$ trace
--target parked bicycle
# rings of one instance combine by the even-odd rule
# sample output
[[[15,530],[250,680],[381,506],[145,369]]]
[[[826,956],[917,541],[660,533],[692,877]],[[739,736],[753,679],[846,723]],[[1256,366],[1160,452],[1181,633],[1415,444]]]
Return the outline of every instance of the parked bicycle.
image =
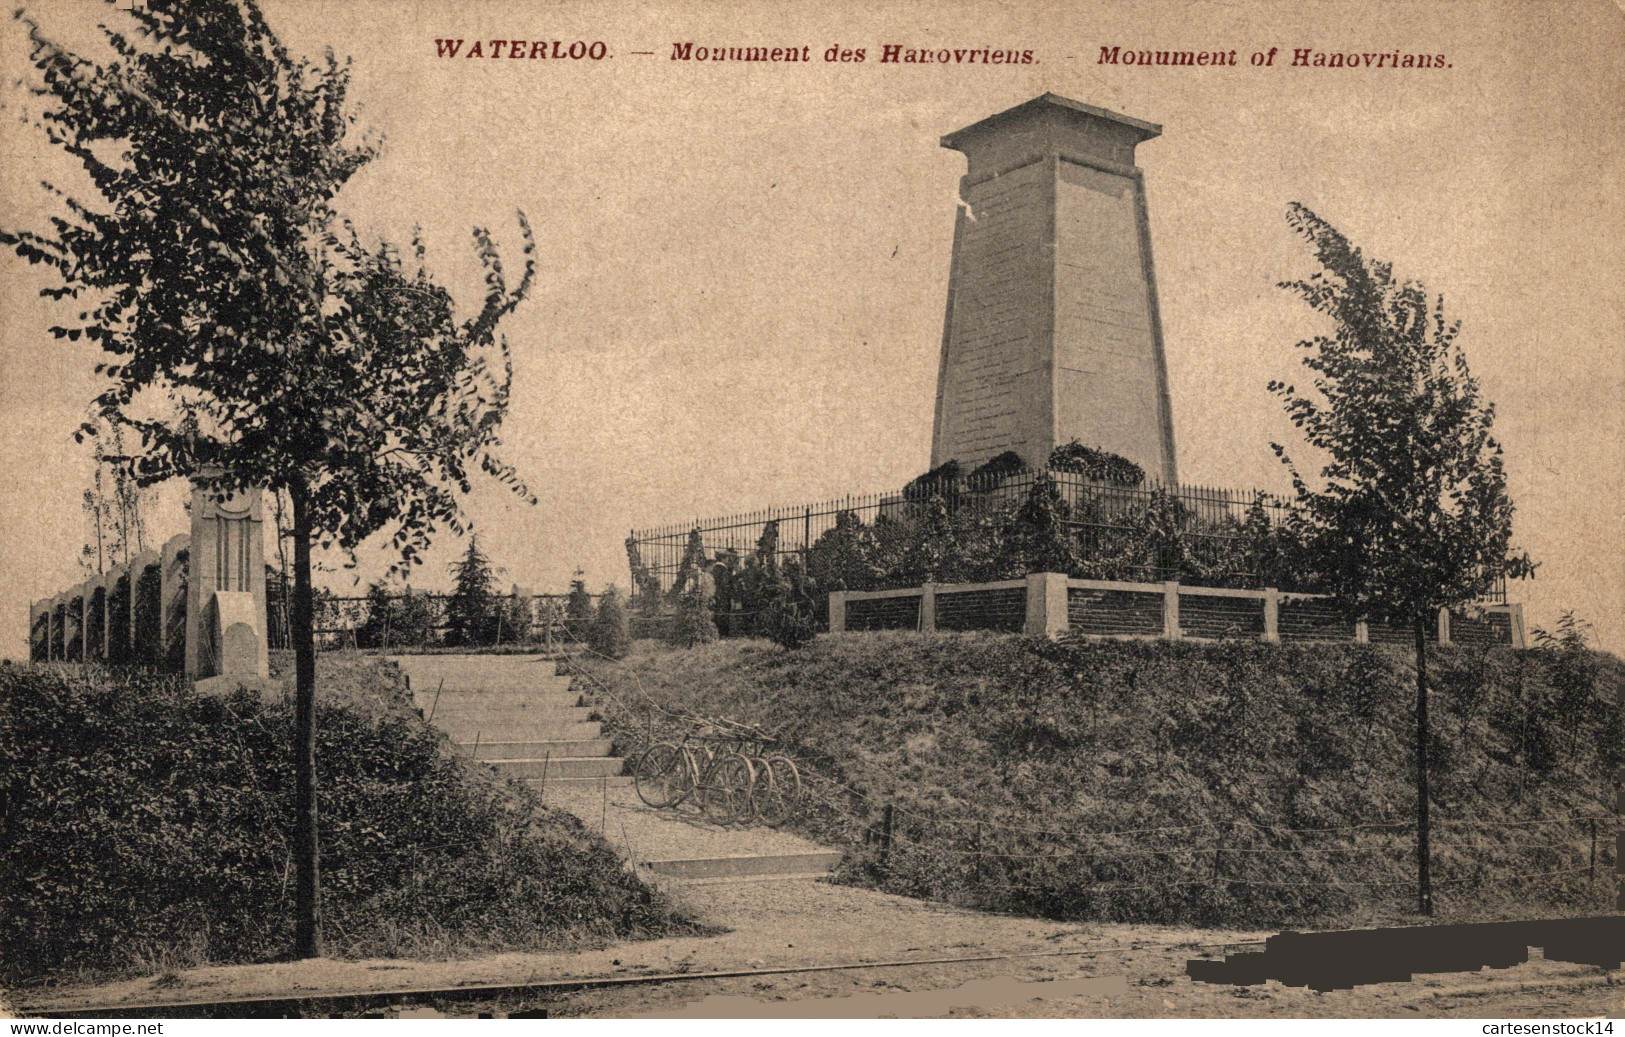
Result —
[[[673,808],[692,800],[707,817],[720,824],[757,819],[769,824],[783,823],[799,806],[802,791],[799,773],[792,759],[771,750],[777,743],[759,732],[742,728],[728,733],[710,736],[691,732],[678,742],[659,742],[648,747],[633,765],[634,781],[640,800],[655,808]]]

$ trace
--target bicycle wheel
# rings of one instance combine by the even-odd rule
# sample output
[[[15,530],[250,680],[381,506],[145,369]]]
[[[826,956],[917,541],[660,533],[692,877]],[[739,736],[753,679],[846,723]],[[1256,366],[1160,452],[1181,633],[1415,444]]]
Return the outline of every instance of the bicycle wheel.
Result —
[[[767,760],[775,797],[782,812],[778,820],[782,821],[801,809],[803,792],[798,769],[790,758],[781,755],[771,757]]]
[[[748,758],[740,754],[733,753],[717,757],[700,785],[702,810],[716,823],[725,825],[751,816],[750,790],[754,777],[754,770]]]
[[[781,822],[787,815],[784,801],[776,785],[769,761],[764,757],[751,757],[755,777],[751,791],[751,801],[755,818],[769,825],[775,825]]]
[[[682,748],[669,743],[656,743],[640,755],[633,768],[635,786],[640,799],[651,807],[662,808],[675,806],[688,796],[692,789],[692,766]]]

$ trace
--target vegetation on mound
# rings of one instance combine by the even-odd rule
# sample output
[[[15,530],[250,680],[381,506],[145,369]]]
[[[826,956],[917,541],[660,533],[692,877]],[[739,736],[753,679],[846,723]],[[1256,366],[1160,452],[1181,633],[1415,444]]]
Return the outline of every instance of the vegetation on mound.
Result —
[[[624,750],[644,740],[650,701],[671,712],[721,717],[780,731],[821,803],[795,823],[807,834],[852,847],[842,870],[849,880],[904,894],[1061,918],[1240,926],[1328,925],[1406,918],[1414,893],[1414,670],[1404,653],[1368,645],[1277,646],[1253,642],[1106,641],[1067,643],[989,635],[856,634],[821,638],[802,652],[784,653],[762,642],[729,641],[678,652],[645,641],[623,662],[580,661]],[[1452,920],[1611,909],[1613,822],[1597,823],[1594,875],[1590,821],[1531,822],[1607,815],[1611,772],[1621,759],[1620,659],[1585,650],[1539,651],[1455,647],[1438,650],[1430,664],[1437,714],[1433,732],[1434,878],[1440,914]],[[655,737],[681,735],[682,721],[657,713]],[[890,853],[880,834],[886,803],[894,805]]]
[[[0,869],[0,946],[7,948],[0,979],[23,983],[66,971],[138,970],[266,960],[292,944],[292,861],[287,839],[293,807],[291,708],[244,692],[228,698],[201,698],[179,679],[0,668],[0,788],[4,793],[4,865]],[[626,869],[616,853],[572,815],[543,807],[533,794],[455,756],[445,738],[408,709],[373,661],[325,659],[317,708],[322,882],[330,953],[354,956],[431,956],[487,950],[543,949],[695,929]]]

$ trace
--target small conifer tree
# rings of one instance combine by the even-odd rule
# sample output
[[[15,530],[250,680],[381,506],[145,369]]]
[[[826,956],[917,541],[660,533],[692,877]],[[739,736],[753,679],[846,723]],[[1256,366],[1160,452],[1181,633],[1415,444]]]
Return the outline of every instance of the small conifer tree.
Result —
[[[612,659],[622,659],[630,650],[631,641],[628,616],[619,589],[612,584],[600,598],[598,609],[589,633],[588,645],[591,651],[600,656]]]
[[[449,628],[446,638],[447,645],[468,646],[486,643],[494,633],[496,606],[492,589],[495,573],[488,559],[479,548],[477,534],[470,536],[468,547],[461,559],[448,568],[455,581],[455,591],[445,607]]]

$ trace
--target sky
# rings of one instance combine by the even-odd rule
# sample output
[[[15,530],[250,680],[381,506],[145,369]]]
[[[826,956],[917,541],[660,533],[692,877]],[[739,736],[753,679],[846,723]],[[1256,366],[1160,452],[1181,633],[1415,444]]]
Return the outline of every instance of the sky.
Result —
[[[472,308],[480,295],[469,229],[484,225],[517,256],[516,209],[526,212],[540,243],[538,286],[505,326],[516,369],[502,452],[541,498],[530,508],[493,483],[477,486],[465,508],[505,583],[562,591],[579,565],[592,589],[626,581],[627,529],[896,487],[926,468],[961,156],[939,146],[938,137],[1047,91],[1161,124],[1163,135],[1141,146],[1181,479],[1220,487],[1288,488],[1269,442],[1298,442],[1265,383],[1301,373],[1294,343],[1320,326],[1277,282],[1312,271],[1309,253],[1282,218],[1290,201],[1306,203],[1366,250],[1443,295],[1486,396],[1496,403],[1519,544],[1542,563],[1535,580],[1511,588],[1535,626],[1573,608],[1615,652],[1625,637],[1625,350],[1624,78],[1625,13],[1606,1],[1395,4],[1203,3],[758,5],[265,0],[266,16],[295,52],[351,56],[361,123],[383,134],[384,149],[337,200],[367,233],[400,242],[421,224],[435,274]],[[0,261],[0,656],[23,651],[29,603],[83,580],[75,559],[89,532],[78,501],[91,475],[90,453],[70,438],[98,386],[95,348],[52,340],[42,273],[7,253]],[[12,83],[29,72],[22,26],[0,23],[0,226],[40,227],[51,207],[38,179],[73,184],[74,169],[18,118],[29,99]],[[604,41],[608,58],[575,62],[436,58],[435,38]],[[912,48],[1032,49],[1031,65],[882,65],[886,43]],[[1447,68],[1292,69],[1293,50],[1444,54]],[[87,47],[115,8],[82,0],[27,5],[53,37]],[[1235,68],[1103,66],[1100,47],[1237,51]],[[671,60],[680,44],[810,47],[812,63],[707,64]],[[367,546],[356,569],[321,576],[337,593],[358,593],[391,559]],[[160,539],[186,530],[181,487],[165,488],[148,521]],[[439,589],[464,543],[445,533],[413,585]],[[864,64],[824,64],[829,46],[866,50]],[[1248,60],[1276,47],[1268,68]]]

